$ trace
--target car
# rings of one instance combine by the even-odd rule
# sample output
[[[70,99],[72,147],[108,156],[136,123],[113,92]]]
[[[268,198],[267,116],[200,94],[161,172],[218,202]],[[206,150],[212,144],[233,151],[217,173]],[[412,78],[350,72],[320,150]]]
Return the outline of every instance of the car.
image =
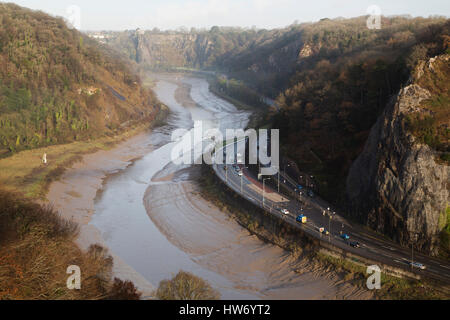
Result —
[[[350,236],[346,234],[342,234],[340,237],[344,240],[349,240],[350,238]]]
[[[299,184],[297,187],[297,189],[302,190],[303,188],[303,186]]]
[[[241,176],[243,176],[243,172],[240,170],[239,172],[238,170],[238,175]]]
[[[426,268],[426,266],[420,263],[416,262],[411,262],[410,264],[413,268],[417,268],[423,270],[427,269]]]
[[[299,215],[296,219],[297,222],[305,224],[306,222],[307,224],[307,217],[305,215],[301,214],[302,215]]]
[[[329,235],[329,231],[324,228],[325,227],[321,227],[318,229],[320,233],[327,235]]]
[[[281,212],[282,213],[286,215],[289,215],[291,213],[286,209],[282,209],[280,210]]]
[[[353,241],[349,243],[350,246],[354,248],[360,248],[360,246],[359,242],[355,241]]]
[[[312,198],[314,197],[314,192],[310,190],[308,192],[308,196]]]

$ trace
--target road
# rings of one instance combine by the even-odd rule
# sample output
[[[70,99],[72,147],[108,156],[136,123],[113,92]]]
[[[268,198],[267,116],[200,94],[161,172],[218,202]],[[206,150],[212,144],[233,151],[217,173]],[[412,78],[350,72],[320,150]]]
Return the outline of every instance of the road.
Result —
[[[412,272],[418,275],[430,278],[450,285],[450,265],[446,262],[414,252],[414,261],[426,265],[426,270],[411,269],[411,248],[404,248],[393,242],[382,238],[376,234],[350,222],[334,211],[328,203],[316,196],[312,198],[303,195],[296,199],[281,194],[266,185],[265,186],[248,170],[241,165],[243,176],[239,175],[232,165],[225,165],[215,164],[213,168],[217,176],[232,189],[256,205],[285,221],[294,227],[302,230],[315,238],[328,241],[333,245],[353,254]],[[288,177],[282,174],[279,182],[292,192],[296,191],[297,185]],[[302,224],[297,222],[296,217],[302,213],[308,217],[308,223]],[[360,245],[359,249],[349,246],[350,241],[357,241]],[[322,227],[330,231],[328,236],[318,231]],[[346,241],[341,238],[341,233],[350,235],[350,240]],[[263,178],[269,178],[277,183],[278,175]],[[281,209],[289,210],[289,215],[282,214]]]

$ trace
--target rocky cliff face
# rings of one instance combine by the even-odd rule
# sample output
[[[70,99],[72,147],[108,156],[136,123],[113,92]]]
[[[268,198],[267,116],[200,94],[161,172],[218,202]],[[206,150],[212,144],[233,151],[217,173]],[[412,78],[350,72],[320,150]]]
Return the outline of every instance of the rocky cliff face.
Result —
[[[295,72],[295,68],[306,58],[317,52],[311,45],[304,45],[302,29],[262,30],[258,31],[221,28],[214,29],[210,31],[186,32],[131,31],[103,34],[102,42],[106,43],[136,62],[141,66],[152,69],[190,68],[219,70],[229,75],[261,87],[273,89],[274,97],[287,84],[290,77]],[[93,38],[99,33],[91,34]]]
[[[300,60],[313,54],[314,49],[309,45],[304,45],[300,31],[263,31],[259,32],[247,31],[228,31],[224,30],[213,32],[158,32],[137,30],[136,32],[128,31],[103,35],[102,42],[110,45],[137,62],[153,68],[182,67],[198,68],[215,67],[255,72],[262,70],[270,73],[277,72],[289,65],[290,69]],[[98,36],[98,33],[91,33],[91,37]]]
[[[424,72],[430,72],[434,59],[425,64],[421,64],[415,78],[410,85],[402,89],[398,95],[387,107],[372,129],[368,140],[362,153],[353,164],[347,180],[347,193],[349,201],[351,214],[372,228],[389,236],[403,245],[410,245],[412,240],[420,250],[432,254],[437,254],[439,234],[444,226],[441,222],[449,201],[449,185],[450,167],[438,160],[436,152],[426,145],[419,143],[406,127],[405,123],[406,118],[409,114],[427,111],[419,107],[422,101],[430,98],[431,93],[417,84]]]
[[[136,35],[134,40],[136,47],[136,59],[138,63],[142,63],[154,68],[181,67],[191,67],[202,68],[208,65],[212,52],[214,51],[213,44],[208,38],[202,35],[196,34],[144,34],[140,35]]]

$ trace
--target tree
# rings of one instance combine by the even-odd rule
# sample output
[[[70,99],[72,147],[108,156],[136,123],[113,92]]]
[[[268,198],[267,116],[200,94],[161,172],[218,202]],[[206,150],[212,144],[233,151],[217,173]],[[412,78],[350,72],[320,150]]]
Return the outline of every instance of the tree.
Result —
[[[220,298],[220,294],[210,286],[208,282],[188,272],[181,271],[171,280],[162,280],[156,293],[157,298],[161,300],[217,300]]]
[[[417,63],[421,60],[425,60],[427,57],[428,50],[426,46],[422,44],[421,44],[414,46],[406,62],[409,69],[412,70],[414,69]]]

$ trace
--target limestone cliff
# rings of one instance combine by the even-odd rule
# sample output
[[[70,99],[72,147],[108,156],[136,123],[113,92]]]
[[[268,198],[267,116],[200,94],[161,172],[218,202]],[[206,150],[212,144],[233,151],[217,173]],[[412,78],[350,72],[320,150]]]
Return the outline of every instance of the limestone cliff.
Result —
[[[372,129],[368,140],[363,151],[352,166],[347,179],[347,193],[351,214],[372,228],[391,237],[403,245],[410,245],[412,240],[421,251],[433,254],[437,254],[440,231],[445,227],[442,223],[449,200],[449,182],[450,170],[448,164],[440,160],[436,151],[418,140],[407,128],[408,115],[431,112],[420,106],[434,95],[430,91],[420,86],[420,78],[426,74],[432,78],[436,76],[434,68],[437,60],[448,68],[449,56],[445,55],[420,64],[409,85],[402,89],[387,107]],[[449,106],[443,105],[448,110]]]

